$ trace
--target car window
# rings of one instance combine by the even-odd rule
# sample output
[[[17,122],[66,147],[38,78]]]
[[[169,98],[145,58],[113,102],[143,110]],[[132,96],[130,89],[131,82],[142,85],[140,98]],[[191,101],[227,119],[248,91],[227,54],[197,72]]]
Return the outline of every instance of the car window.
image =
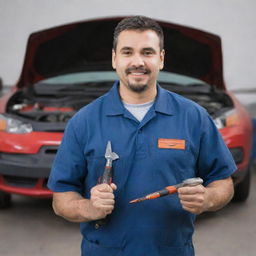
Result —
[[[99,82],[103,82],[114,81],[118,79],[118,77],[115,71],[98,71],[96,72],[83,72],[67,74],[58,76],[43,80],[36,84],[39,84],[37,85],[62,84],[75,84],[84,83]],[[158,79],[159,83],[170,83],[185,86],[194,84],[201,85],[205,85],[205,82],[201,81],[201,80],[182,75],[177,74],[164,71],[160,71]]]

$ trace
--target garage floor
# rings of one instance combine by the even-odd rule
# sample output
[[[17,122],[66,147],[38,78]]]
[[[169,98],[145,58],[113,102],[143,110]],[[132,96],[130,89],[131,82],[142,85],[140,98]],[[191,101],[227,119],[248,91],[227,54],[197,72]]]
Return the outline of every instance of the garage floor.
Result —
[[[65,256],[76,255],[80,255],[80,237],[78,224],[70,223],[54,215],[51,209],[51,200],[42,200],[18,196],[13,196],[13,205],[10,209],[0,210],[0,256],[53,256],[60,255]],[[194,240],[197,256],[232,256],[254,256],[256,249],[256,227],[255,223],[256,201],[256,172],[254,171],[250,197],[246,203],[231,203],[226,207],[220,211],[215,213],[207,213],[202,215],[197,219]]]

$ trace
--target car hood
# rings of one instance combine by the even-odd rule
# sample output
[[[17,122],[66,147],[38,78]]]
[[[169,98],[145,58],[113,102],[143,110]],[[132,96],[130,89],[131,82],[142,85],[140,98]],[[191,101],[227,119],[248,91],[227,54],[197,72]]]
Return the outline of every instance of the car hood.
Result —
[[[111,59],[111,53],[114,28],[123,17],[116,17],[93,20],[89,20],[56,27],[34,33],[30,35],[27,45],[23,68],[17,84],[18,88],[27,87],[41,80],[63,74],[85,71],[105,71],[112,70]],[[211,85],[225,90],[225,85],[223,75],[221,41],[219,36],[196,29],[162,21],[158,21],[164,30],[165,40],[164,46],[166,53],[164,71],[166,71],[188,76],[202,80]]]

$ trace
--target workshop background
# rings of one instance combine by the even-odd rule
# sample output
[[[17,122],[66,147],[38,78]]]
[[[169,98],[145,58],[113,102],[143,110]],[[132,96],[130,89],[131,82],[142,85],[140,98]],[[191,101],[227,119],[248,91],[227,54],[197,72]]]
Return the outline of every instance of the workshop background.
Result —
[[[21,70],[28,36],[32,32],[59,25],[92,18],[113,16],[134,15],[138,14],[152,17],[157,19],[190,26],[211,32],[222,37],[225,80],[229,89],[237,92],[238,96],[246,103],[250,102],[255,105],[256,97],[253,93],[256,89],[256,2],[252,0],[192,0],[131,0],[127,1],[121,0],[46,0],[42,1],[34,0],[0,0],[0,75],[5,85],[12,85],[17,81]],[[80,239],[79,228],[77,224],[69,223],[53,214],[50,200],[37,199],[15,196],[12,208],[0,211],[0,256],[27,256],[31,255],[36,256],[46,255],[51,256],[60,255],[64,256],[79,255],[80,247]],[[194,238],[197,256],[215,256],[220,255],[231,256],[254,256],[256,249],[256,228],[255,221],[256,199],[256,180],[254,172],[252,183],[250,198],[244,203],[232,203],[217,213],[208,213],[199,217],[196,223],[196,232]]]
[[[11,0],[13,1],[0,0],[0,78],[1,76],[5,84],[10,85],[17,81],[21,69],[26,45],[26,41],[30,33],[43,29],[63,24],[86,19],[100,17],[141,14],[158,19],[186,25],[205,30],[220,35],[222,39],[224,56],[224,66],[225,78],[230,89],[245,88],[255,88],[256,74],[255,70],[256,64],[256,19],[255,13],[256,5],[256,1],[252,0],[217,0],[213,1],[209,0],[181,0],[177,1],[171,0],[131,0],[127,1],[123,0],[107,0],[46,0],[42,1],[30,0]]]

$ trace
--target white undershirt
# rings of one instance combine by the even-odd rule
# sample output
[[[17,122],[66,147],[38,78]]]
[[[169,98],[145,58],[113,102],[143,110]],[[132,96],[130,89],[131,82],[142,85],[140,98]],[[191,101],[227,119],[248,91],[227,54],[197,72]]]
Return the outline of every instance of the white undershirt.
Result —
[[[149,102],[141,104],[132,104],[126,103],[123,101],[124,106],[138,121],[142,121],[142,120],[152,105],[153,105],[154,101],[154,100]]]

